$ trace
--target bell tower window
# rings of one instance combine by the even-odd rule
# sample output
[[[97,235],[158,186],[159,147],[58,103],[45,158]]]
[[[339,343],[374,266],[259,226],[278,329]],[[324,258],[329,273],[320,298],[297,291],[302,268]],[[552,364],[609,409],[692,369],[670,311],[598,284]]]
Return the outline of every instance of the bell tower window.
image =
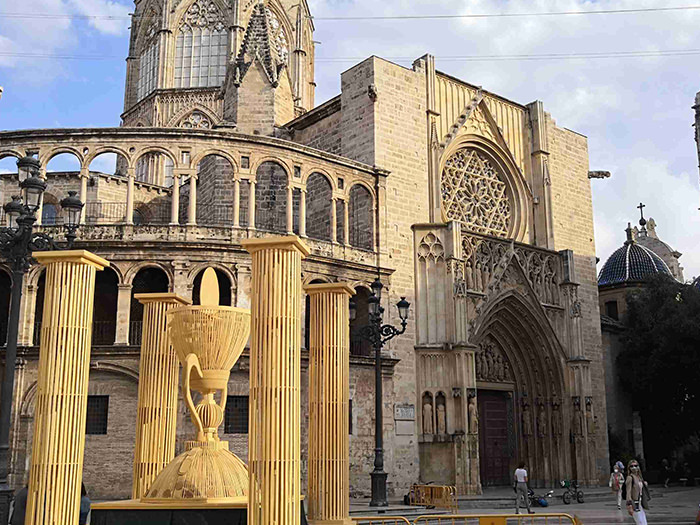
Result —
[[[141,54],[139,62],[139,74],[137,88],[137,95],[139,101],[144,98],[156,88],[156,84],[158,72],[159,42],[157,38],[153,38],[149,42]]]
[[[176,42],[175,71],[175,88],[203,87],[222,86],[225,77],[228,54],[228,35],[222,14],[214,2],[203,0],[197,0],[190,7],[185,14],[182,22],[179,27]]]

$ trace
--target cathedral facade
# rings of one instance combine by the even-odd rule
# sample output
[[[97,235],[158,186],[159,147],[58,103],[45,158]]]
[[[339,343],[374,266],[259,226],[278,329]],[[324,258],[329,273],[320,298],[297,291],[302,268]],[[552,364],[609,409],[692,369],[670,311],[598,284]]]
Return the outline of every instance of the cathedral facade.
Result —
[[[172,291],[197,303],[202,269],[214,265],[221,285],[221,304],[250,305],[250,258],[240,245],[242,239],[292,233],[301,236],[312,252],[303,264],[303,283],[349,281],[355,288],[358,313],[353,330],[367,322],[369,284],[379,275],[387,290],[382,298],[386,322],[399,323],[395,303],[404,295],[412,304],[408,328],[383,354],[385,460],[391,495],[400,496],[416,481],[455,485],[461,493],[479,493],[485,486],[509,484],[515,463],[526,461],[534,485],[550,485],[565,477],[596,485],[608,475],[607,428],[587,142],[585,136],[558,126],[539,101],[523,105],[436,70],[433,56],[418,57],[410,69],[373,56],[342,73],[340,95],[315,106],[313,20],[305,1],[136,0],[121,128],[0,131],[0,158],[36,154],[48,183],[41,213],[41,228],[60,236],[59,202],[66,190],[78,191],[85,206],[78,244],[113,263],[97,279],[84,480],[96,498],[118,498],[130,495],[142,312],[134,293]],[[44,281],[41,267],[32,267],[24,283],[12,439],[12,480],[17,486],[27,479],[34,409]],[[351,342],[351,494],[368,495],[374,443],[373,358],[367,345],[354,337]],[[248,360],[245,354],[231,374],[224,437],[238,456],[247,457]],[[1,271],[0,315],[8,309],[10,277]],[[16,191],[16,175],[2,175],[3,202]],[[178,425],[178,447],[192,431],[182,408]],[[52,170],[52,159],[73,156],[76,169]],[[307,377],[303,369],[302,414],[308,414]],[[113,170],[104,170],[104,158],[113,159]],[[302,427],[302,452],[309,435]]]

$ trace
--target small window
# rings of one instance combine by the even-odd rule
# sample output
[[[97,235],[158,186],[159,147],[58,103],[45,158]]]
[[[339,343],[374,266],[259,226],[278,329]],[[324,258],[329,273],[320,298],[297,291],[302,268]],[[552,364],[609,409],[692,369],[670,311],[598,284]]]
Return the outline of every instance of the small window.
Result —
[[[228,395],[225,412],[225,425],[224,432],[227,434],[248,434],[249,396],[242,396]]]
[[[244,169],[249,169],[250,165],[250,160],[249,156],[242,156],[241,159],[241,168]]]
[[[296,178],[300,178],[301,176],[301,167],[299,166],[294,166],[294,177]]]
[[[609,301],[605,303],[605,311],[607,316],[615,320],[619,320],[618,307],[617,301]]]
[[[344,179],[339,177],[338,180],[338,188],[340,189],[344,189]]]
[[[107,433],[109,399],[109,395],[89,395],[87,402],[86,433],[88,435],[106,435]]]

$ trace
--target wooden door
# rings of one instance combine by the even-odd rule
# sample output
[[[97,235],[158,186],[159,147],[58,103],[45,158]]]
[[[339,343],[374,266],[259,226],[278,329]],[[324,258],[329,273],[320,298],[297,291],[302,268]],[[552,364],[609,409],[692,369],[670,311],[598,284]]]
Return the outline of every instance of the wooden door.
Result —
[[[511,467],[516,462],[512,404],[508,392],[484,390],[479,390],[477,395],[479,419],[480,474],[482,486],[510,485],[512,476]]]

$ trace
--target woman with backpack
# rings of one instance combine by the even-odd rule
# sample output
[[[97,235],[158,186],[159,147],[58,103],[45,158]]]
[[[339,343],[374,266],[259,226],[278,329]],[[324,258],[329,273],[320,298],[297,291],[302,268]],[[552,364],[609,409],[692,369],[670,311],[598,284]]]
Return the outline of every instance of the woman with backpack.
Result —
[[[617,500],[617,506],[618,510],[621,510],[622,494],[623,490],[624,476],[620,470],[619,466],[616,464],[610,478],[609,482],[609,486],[614,494],[616,492]]]

